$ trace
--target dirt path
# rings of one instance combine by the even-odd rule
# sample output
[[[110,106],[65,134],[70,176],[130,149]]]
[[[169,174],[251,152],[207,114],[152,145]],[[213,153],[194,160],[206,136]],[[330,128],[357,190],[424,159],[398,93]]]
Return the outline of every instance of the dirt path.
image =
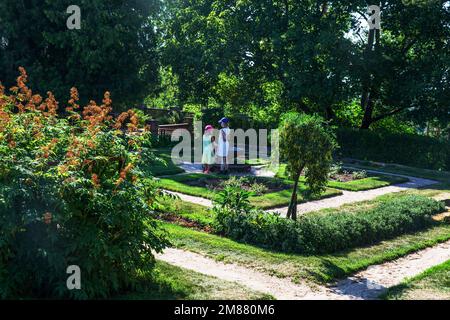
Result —
[[[450,240],[434,247],[411,254],[397,260],[378,265],[372,266],[367,269],[339,282],[333,287],[316,286],[313,288],[306,283],[296,284],[287,279],[283,279],[271,276],[264,273],[233,264],[224,264],[198,254],[178,249],[168,249],[162,254],[157,254],[156,258],[171,264],[228,281],[236,282],[251,289],[267,293],[280,300],[312,300],[375,299],[389,287],[399,284],[404,278],[414,276],[433,266],[444,262],[450,259]]]
[[[256,291],[267,293],[280,300],[318,299],[329,299],[330,295],[337,299],[341,298],[339,294],[334,294],[328,289],[322,286],[315,291],[305,284],[295,284],[288,279],[283,279],[268,275],[257,271],[233,264],[226,264],[218,262],[195,253],[177,249],[166,249],[163,254],[157,254],[156,258],[173,265],[204,274],[216,277],[220,279],[238,283]]]

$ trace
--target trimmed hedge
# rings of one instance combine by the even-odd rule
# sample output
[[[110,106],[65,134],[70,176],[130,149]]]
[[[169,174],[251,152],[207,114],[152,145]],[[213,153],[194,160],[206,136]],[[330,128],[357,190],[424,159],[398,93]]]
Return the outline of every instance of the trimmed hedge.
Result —
[[[283,218],[276,215],[253,209],[238,213],[236,211],[225,208],[215,207],[218,219],[216,219],[217,230],[230,238],[282,251],[306,254],[331,253],[350,248],[372,244],[404,234],[425,229],[436,223],[430,217],[444,211],[444,204],[435,200],[421,196],[406,195],[383,203],[373,209],[357,212],[339,212],[328,214],[308,214],[301,217],[296,221]]]
[[[407,165],[422,168],[440,170],[450,170],[450,143],[446,141],[424,136],[392,133],[384,131],[375,131],[341,128],[337,130],[337,139],[340,146],[340,151],[341,156],[363,160],[368,160]]]

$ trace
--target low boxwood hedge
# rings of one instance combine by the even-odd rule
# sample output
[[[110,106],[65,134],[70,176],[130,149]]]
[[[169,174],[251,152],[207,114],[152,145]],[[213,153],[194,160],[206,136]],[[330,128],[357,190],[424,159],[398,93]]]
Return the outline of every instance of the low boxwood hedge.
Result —
[[[215,227],[218,232],[236,240],[247,242],[278,250],[305,254],[330,253],[354,247],[368,245],[404,234],[425,229],[436,223],[430,217],[443,211],[444,204],[429,198],[421,196],[405,195],[383,203],[374,208],[358,212],[350,212],[340,211],[333,213],[305,214],[296,221],[286,219],[274,214],[266,213],[260,210],[252,209],[235,211],[225,206],[219,206],[215,207],[216,215]]]

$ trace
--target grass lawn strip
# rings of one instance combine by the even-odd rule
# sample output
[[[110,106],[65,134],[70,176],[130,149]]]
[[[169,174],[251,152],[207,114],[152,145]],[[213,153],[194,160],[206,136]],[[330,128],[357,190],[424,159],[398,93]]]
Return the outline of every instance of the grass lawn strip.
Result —
[[[387,173],[378,172],[370,174],[367,178],[357,179],[349,181],[343,182],[334,180],[330,180],[327,185],[332,188],[343,190],[352,191],[362,191],[374,189],[407,182],[409,179],[405,177],[394,176]],[[288,177],[286,173],[286,164],[281,164],[276,174],[276,177],[288,180]],[[300,180],[300,181],[305,183],[306,179],[303,175]]]
[[[174,164],[171,158],[171,149],[161,148],[163,149],[157,149],[153,150],[155,155],[159,160],[152,161],[146,165],[145,171],[149,172],[151,175],[156,177],[168,175],[173,175],[180,174],[185,172],[185,170],[181,168]]]
[[[450,193],[450,186],[447,186],[447,189],[438,190],[432,189],[411,189],[395,193],[381,195],[372,200],[362,201],[344,204],[338,208],[327,208],[316,211],[305,213],[310,215],[317,214],[326,214],[340,211],[351,212],[357,212],[367,210],[379,205],[383,202],[388,201],[403,195],[421,195],[435,198],[437,200],[441,201],[445,199],[449,199]],[[209,227],[213,222],[213,212],[206,206],[181,199],[162,198],[158,200],[162,206],[161,212],[164,212],[177,215],[189,221],[194,222],[202,227]]]
[[[344,164],[346,166],[353,167],[362,170],[368,170],[381,171],[387,174],[398,174],[417,177],[434,180],[449,184],[450,182],[450,172],[446,171],[440,171],[418,168],[401,165],[391,164],[379,164],[377,165],[373,163],[366,161],[361,161],[355,160],[353,161],[345,161]]]
[[[400,284],[389,289],[386,294],[383,295],[382,298],[390,300],[450,300],[450,260],[447,260],[446,262],[428,269],[417,276],[406,279]]]

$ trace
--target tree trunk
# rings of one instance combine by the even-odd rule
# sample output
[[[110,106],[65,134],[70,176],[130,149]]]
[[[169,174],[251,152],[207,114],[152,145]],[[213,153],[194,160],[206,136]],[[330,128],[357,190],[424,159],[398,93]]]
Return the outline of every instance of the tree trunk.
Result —
[[[363,129],[368,129],[372,122],[373,114],[373,96],[372,92],[365,92],[362,98],[361,105],[362,108],[364,112],[364,114],[360,128]]]
[[[287,216],[288,220],[290,217],[293,221],[297,220],[297,201],[298,185],[300,176],[302,171],[303,171],[303,166],[302,168],[296,175],[294,179],[294,183],[293,190],[290,202],[288,209]]]
[[[373,122],[374,103],[375,101],[377,87],[376,89],[375,87],[372,70],[369,65],[369,69],[363,79],[363,91],[361,97],[361,107],[364,113],[363,119],[360,128],[363,129],[368,129]],[[372,50],[378,51],[380,40],[380,30],[373,29],[369,31],[369,35],[368,42],[365,52],[365,56],[367,61]]]

